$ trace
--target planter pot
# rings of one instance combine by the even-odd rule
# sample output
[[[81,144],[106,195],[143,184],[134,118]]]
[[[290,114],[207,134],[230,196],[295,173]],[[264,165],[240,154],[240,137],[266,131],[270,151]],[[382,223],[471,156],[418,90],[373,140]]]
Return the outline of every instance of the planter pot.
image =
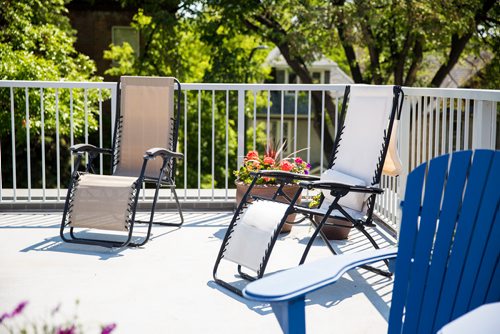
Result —
[[[326,223],[322,229],[323,232],[326,236],[328,240],[342,240],[347,239],[352,227],[352,223],[344,219],[338,218],[328,218]],[[323,217],[315,214],[314,219],[317,224],[319,224]],[[341,225],[339,226],[332,226],[328,224]]]
[[[276,191],[277,191],[278,185],[269,185],[265,184],[263,185],[255,185],[251,191],[251,195],[253,195],[265,198],[272,198]],[[239,205],[244,195],[250,186],[239,181],[235,182],[237,188],[236,195],[236,205]],[[288,185],[285,185],[283,189],[284,192],[288,197],[293,198],[299,188],[298,185],[292,184]],[[290,232],[293,225],[285,223],[280,233]],[[296,214],[290,214],[287,219],[288,222],[292,222],[295,220]],[[278,196],[276,200],[280,202],[287,203],[289,202],[282,196]],[[297,204],[299,204],[301,200],[301,195],[297,201]],[[248,198],[247,201],[252,203],[252,199]]]

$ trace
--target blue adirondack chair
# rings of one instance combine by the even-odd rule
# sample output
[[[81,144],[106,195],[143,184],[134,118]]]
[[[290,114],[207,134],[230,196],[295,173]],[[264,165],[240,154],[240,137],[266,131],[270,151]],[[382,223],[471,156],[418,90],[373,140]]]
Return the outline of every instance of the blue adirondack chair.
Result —
[[[392,302],[389,317],[389,333],[434,333],[447,323],[483,304],[500,300],[500,216],[499,212],[500,194],[500,151],[479,150],[455,152],[452,156],[443,155],[419,166],[408,176],[398,248],[335,256],[313,262],[263,278],[248,285],[242,293],[249,299],[270,303],[284,333],[305,333],[305,294],[336,282],[347,270],[383,259],[396,259]]]

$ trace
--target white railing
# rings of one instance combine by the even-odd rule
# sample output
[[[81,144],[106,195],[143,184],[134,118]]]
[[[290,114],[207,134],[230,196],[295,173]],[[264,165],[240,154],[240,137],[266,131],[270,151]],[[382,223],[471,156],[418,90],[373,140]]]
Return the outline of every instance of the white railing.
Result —
[[[178,169],[177,188],[182,201],[223,202],[233,201],[235,191],[232,182],[232,170],[241,164],[246,149],[258,148],[273,139],[278,142],[287,141],[287,154],[295,154],[313,163],[314,173],[321,173],[327,164],[329,156],[321,149],[329,132],[333,137],[345,85],[241,84],[182,84],[183,90],[179,147],[185,156]],[[10,122],[9,150],[0,141],[0,203],[59,202],[64,201],[66,180],[61,180],[62,171],[66,176],[73,167],[68,154],[60,151],[60,147],[72,145],[77,139],[87,143],[91,135],[99,146],[111,142],[116,109],[117,83],[45,82],[23,81],[0,81],[0,95],[10,101],[0,101],[0,127]],[[497,119],[500,91],[451,89],[404,88],[405,102],[399,127],[399,147],[404,169],[404,174],[397,178],[383,176],[382,185],[386,190],[377,203],[378,216],[394,225],[399,219],[398,207],[407,172],[420,163],[442,153],[471,148],[498,148]],[[47,186],[47,163],[54,165],[51,169],[52,186]],[[35,151],[34,144],[42,162],[34,165],[31,152]],[[21,134],[16,132],[20,115],[25,121]],[[329,113],[326,107],[329,95],[335,108]],[[69,132],[61,135],[60,122],[69,128]],[[171,195],[166,189],[161,198],[168,200]],[[49,101],[53,112],[44,115]],[[30,118],[37,122],[36,126],[30,125]],[[313,93],[320,97],[313,103]],[[51,156],[45,154],[49,144]],[[315,120],[315,104],[319,113]],[[23,187],[16,186],[23,179]],[[149,192],[142,199],[149,200]],[[103,159],[99,167],[103,172]],[[41,170],[31,170],[36,165]],[[62,146],[61,140],[69,141]],[[53,137],[47,137],[48,130]]]

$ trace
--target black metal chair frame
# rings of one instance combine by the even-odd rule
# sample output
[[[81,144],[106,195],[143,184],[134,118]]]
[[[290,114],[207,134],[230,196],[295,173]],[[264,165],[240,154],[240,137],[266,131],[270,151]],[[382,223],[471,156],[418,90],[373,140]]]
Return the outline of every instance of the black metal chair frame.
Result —
[[[239,275],[246,280],[251,281],[262,278],[274,246],[282,228],[287,221],[288,214],[299,213],[304,216],[291,224],[298,224],[307,219],[316,227],[300,260],[299,264],[303,264],[315,239],[320,235],[331,252],[336,256],[337,253],[328,240],[321,228],[326,225],[344,228],[357,228],[370,242],[378,250],[378,245],[371,235],[366,231],[366,227],[374,227],[373,212],[375,205],[376,195],[383,193],[383,189],[373,186],[379,184],[382,174],[384,163],[388,149],[394,122],[400,118],[404,95],[400,86],[394,86],[394,92],[393,103],[388,126],[385,132],[384,138],[380,152],[379,160],[373,175],[372,186],[354,186],[331,182],[321,181],[319,176],[299,174],[281,171],[265,170],[253,173],[254,178],[238,207],[230,223],[217,257],[213,271],[213,277],[215,282],[242,297],[242,291],[233,285],[219,278],[217,272],[232,233],[245,208],[249,205],[248,198],[259,199],[259,197],[250,195],[253,187],[259,178],[263,177],[276,178],[279,186],[272,198],[261,199],[266,200],[275,200],[277,196],[281,196],[289,201],[289,206],[284,216],[275,231],[264,255],[256,277],[249,275],[242,271],[242,265],[237,266]],[[330,190],[331,195],[335,198],[325,212],[296,204],[303,189],[311,190],[316,189]],[[364,220],[354,218],[337,202],[350,192],[371,194],[367,201],[367,214]],[[350,91],[350,86],[346,86],[340,117],[342,123],[338,128],[331,157],[330,158],[328,168],[332,168],[335,163],[337,153],[345,126],[343,124],[347,109],[347,103]],[[352,223],[352,227],[327,223],[329,217],[334,210],[338,210],[344,217],[334,217],[344,219]],[[288,197],[283,191],[284,185],[292,183],[300,181],[298,190],[292,198]],[[392,277],[392,272],[366,265],[360,267],[387,277]],[[318,224],[314,219],[315,215],[324,216]],[[321,193],[320,206],[325,198]],[[387,260],[385,264],[389,267]]]
[[[160,148],[152,148],[146,151],[144,156],[140,174],[134,184],[133,199],[128,208],[131,214],[128,226],[128,233],[125,241],[119,241],[76,237],[73,226],[69,226],[68,213],[71,208],[71,201],[78,182],[79,176],[83,173],[94,173],[93,160],[101,154],[112,155],[111,174],[119,163],[120,133],[123,117],[120,113],[120,90],[118,90],[117,108],[118,114],[115,123],[115,129],[112,149],[96,147],[90,144],[81,144],[73,145],[70,149],[72,154],[76,155],[75,165],[68,188],[60,230],[60,236],[65,242],[95,245],[107,247],[138,247],[147,243],[150,237],[153,224],[165,226],[181,227],[184,222],[181,206],[175,188],[176,159],[183,159],[183,154],[176,152],[180,119],[181,101],[181,86],[178,80],[174,79],[177,86],[177,101],[175,115],[171,122],[170,149]],[[170,188],[176,203],[177,210],[180,216],[180,223],[159,222],[153,221],[159,194],[160,187]],[[138,201],[143,183],[155,184],[155,192],[151,208],[149,221],[135,220]],[[157,178],[146,176],[145,173],[148,161],[158,157],[162,158],[163,162]],[[140,242],[132,242],[134,227],[135,223],[149,224],[146,235]],[[84,172],[78,170],[85,154],[89,154]],[[69,238],[65,233],[65,228],[69,228]]]

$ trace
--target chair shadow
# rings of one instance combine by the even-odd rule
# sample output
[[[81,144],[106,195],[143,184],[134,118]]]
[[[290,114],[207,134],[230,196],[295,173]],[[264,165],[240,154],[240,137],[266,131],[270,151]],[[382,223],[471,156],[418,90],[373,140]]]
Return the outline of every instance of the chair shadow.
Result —
[[[118,257],[122,257],[124,251],[134,251],[147,246],[147,244],[140,247],[117,247],[111,248],[95,245],[80,244],[64,242],[59,235],[47,238],[42,241],[29,246],[20,250],[20,252],[39,251],[48,251],[66,253],[71,253],[81,255],[95,256],[100,257],[99,260],[106,260]],[[178,230],[181,227],[177,227],[171,230],[158,234],[156,233],[150,237],[149,242]],[[88,238],[92,238],[97,235],[102,237],[103,235],[86,231],[80,231],[75,233],[76,236],[80,235]],[[135,237],[131,240],[137,239],[141,237]]]
[[[360,280],[365,280],[356,270],[352,270],[348,272],[353,280],[342,277],[335,283],[319,290],[311,293],[306,296],[306,308],[313,305],[318,305],[326,308],[330,308],[337,305],[344,300],[351,298],[358,291],[365,294],[367,298],[382,316],[388,321],[389,305],[377,293],[374,289],[363,289],[363,291],[355,288]],[[245,304],[247,308],[261,315],[267,315],[273,312],[270,304],[249,300],[234,293],[219,285],[215,281],[211,280],[206,283],[211,288],[217,290],[241,303]],[[250,282],[243,280],[239,280],[230,283],[236,287],[242,288]]]

